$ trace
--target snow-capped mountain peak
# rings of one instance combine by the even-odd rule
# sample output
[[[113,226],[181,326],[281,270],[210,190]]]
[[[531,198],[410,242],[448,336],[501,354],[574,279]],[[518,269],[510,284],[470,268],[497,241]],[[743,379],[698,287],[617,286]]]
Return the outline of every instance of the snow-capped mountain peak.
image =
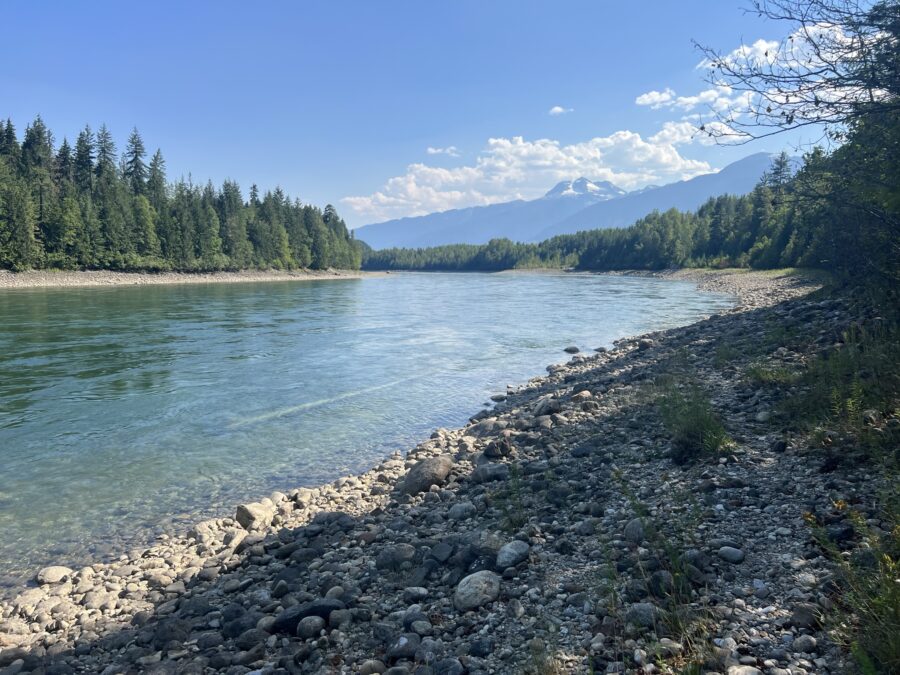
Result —
[[[583,176],[575,180],[562,181],[545,194],[544,198],[549,199],[579,197],[587,197],[594,201],[603,201],[624,195],[625,191],[607,181],[591,181]]]

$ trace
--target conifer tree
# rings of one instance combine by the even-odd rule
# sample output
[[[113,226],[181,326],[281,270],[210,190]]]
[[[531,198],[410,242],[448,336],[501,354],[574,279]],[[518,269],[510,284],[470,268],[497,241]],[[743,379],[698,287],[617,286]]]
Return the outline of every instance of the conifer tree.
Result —
[[[89,126],[85,126],[76,139],[75,155],[73,168],[75,185],[79,193],[90,195],[93,191],[94,165],[94,135]]]
[[[134,128],[129,137],[124,155],[124,169],[123,174],[130,187],[132,193],[136,195],[145,193],[148,174],[148,170],[144,160],[146,153],[143,141],[137,129]]]

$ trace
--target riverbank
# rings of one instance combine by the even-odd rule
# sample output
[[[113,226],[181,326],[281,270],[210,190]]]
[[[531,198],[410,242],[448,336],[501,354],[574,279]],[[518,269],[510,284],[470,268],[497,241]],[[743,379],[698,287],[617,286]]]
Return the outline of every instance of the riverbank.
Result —
[[[325,270],[282,271],[268,270],[247,270],[231,272],[200,272],[194,273],[172,272],[151,273],[139,272],[121,272],[104,270],[86,271],[33,270],[21,272],[0,271],[0,290],[10,289],[65,287],[120,286],[178,284],[235,283],[282,281],[300,281],[354,279],[383,276],[384,273],[329,269]]]
[[[738,295],[742,309],[685,327],[622,340],[610,351],[576,355],[566,364],[548,367],[548,375],[496,395],[494,407],[477,414],[464,429],[438,431],[403,457],[398,453],[362,475],[345,477],[315,489],[298,489],[237,507],[234,517],[201,522],[183,537],[163,537],[156,545],[107,564],[72,570],[54,566],[38,573],[39,584],[0,606],[0,665],[30,672],[52,662],[59,672],[248,672],[371,673],[479,673],[662,672],[699,659],[706,670],[734,675],[847,672],[845,657],[822,630],[818,615],[830,605],[831,563],[813,544],[805,513],[827,514],[829,526],[846,524],[833,507],[835,498],[865,508],[885,485],[866,464],[839,461],[824,474],[820,443],[800,432],[785,434],[791,423],[778,405],[784,392],[751,379],[751,368],[800,368],[861,318],[845,297],[804,297],[816,285],[789,275],[746,273],[708,276],[699,283]],[[657,413],[655,382],[673,381],[705,388],[731,439],[726,452],[679,466],[670,458],[671,436]]]

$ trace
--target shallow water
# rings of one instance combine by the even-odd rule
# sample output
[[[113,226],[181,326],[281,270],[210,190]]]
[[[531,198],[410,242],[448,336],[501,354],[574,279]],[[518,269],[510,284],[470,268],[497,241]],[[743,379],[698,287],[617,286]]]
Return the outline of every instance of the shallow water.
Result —
[[[0,291],[0,588],[18,583],[49,562],[74,565],[113,556],[207,516],[230,513],[236,502],[303,485],[315,485],[371,466],[394,450],[408,448],[438,426],[459,427],[493,393],[543,372],[548,363],[566,360],[562,348],[573,343],[584,349],[606,346],[619,337],[687,323],[731,305],[731,297],[697,292],[690,283],[641,278],[544,274],[404,274],[356,280]]]

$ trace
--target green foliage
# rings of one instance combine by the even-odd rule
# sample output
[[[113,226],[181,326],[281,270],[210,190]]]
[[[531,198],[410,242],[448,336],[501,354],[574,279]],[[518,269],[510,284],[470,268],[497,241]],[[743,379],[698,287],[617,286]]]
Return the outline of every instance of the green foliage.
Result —
[[[847,514],[861,540],[861,547],[849,554],[844,554],[828,537],[827,532],[810,513],[807,518],[817,540],[836,565],[838,594],[835,613],[829,618],[833,628],[832,634],[853,654],[863,673],[876,675],[900,672],[900,561],[900,507],[897,503],[897,494],[891,494],[884,501],[883,513],[879,514],[882,528],[876,528],[868,524],[862,514],[852,511]],[[836,502],[836,509],[843,511],[848,509],[844,502]]]
[[[795,378],[795,374],[790,370],[781,366],[777,366],[764,363],[753,363],[746,369],[745,374],[747,380],[756,385],[784,385],[793,382]]]
[[[52,135],[39,117],[28,127],[20,147],[12,122],[0,125],[0,268],[19,270],[31,268],[206,271],[252,267],[286,269],[301,267],[357,269],[365,246],[355,240],[332,205],[322,210],[287,198],[279,187],[260,198],[256,190],[246,204],[236,183],[227,180],[218,192],[210,183],[202,189],[183,179],[172,186],[166,183],[164,158],[158,149],[147,165],[144,143],[136,128],[131,134],[119,163],[112,134],[102,125],[96,135],[87,127],[79,134],[73,150],[65,138],[55,154]]]
[[[677,464],[685,464],[701,458],[715,455],[725,447],[729,440],[723,425],[712,409],[709,399],[699,387],[692,385],[681,387],[671,384],[664,384],[657,397],[657,404],[663,423],[671,437],[671,458]]]
[[[785,409],[789,417],[803,428],[826,424],[831,431],[852,438],[864,449],[874,452],[896,445],[876,425],[877,420],[895,413],[900,397],[900,328],[897,323],[883,319],[870,326],[856,325],[844,332],[838,345],[813,359],[798,379],[799,392],[785,401]]]

